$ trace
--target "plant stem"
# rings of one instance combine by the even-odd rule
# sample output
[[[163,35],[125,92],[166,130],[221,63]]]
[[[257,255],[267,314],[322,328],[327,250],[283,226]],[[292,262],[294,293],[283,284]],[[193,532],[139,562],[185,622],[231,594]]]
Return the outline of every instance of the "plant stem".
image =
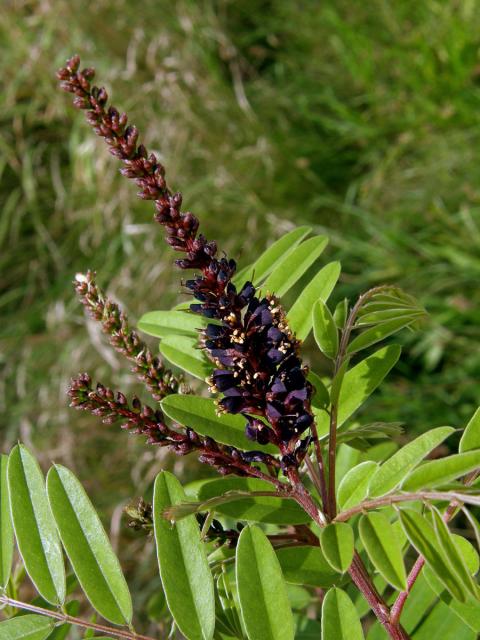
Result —
[[[456,509],[458,504],[464,502],[480,506],[480,499],[476,496],[472,496],[458,492],[426,491],[420,491],[409,493],[388,495],[362,502],[354,507],[340,513],[334,518],[334,522],[343,522],[347,521],[353,516],[359,513],[385,506],[403,502],[421,501],[436,500],[449,502],[453,501]]]
[[[379,621],[382,624],[392,640],[409,640],[409,636],[401,626],[397,623],[392,623],[390,619],[390,609],[376,589],[359,555],[355,554],[353,562],[349,569],[349,573],[354,583],[365,598]],[[317,506],[310,494],[301,482],[297,470],[292,468],[288,470],[288,476],[293,488],[292,496],[298,503],[320,527],[324,527],[327,523],[324,515]]]
[[[63,623],[67,623],[87,629],[91,629],[95,631],[128,640],[155,640],[157,639],[139,634],[132,631],[123,630],[80,619],[58,611],[50,610],[30,604],[15,600],[4,595],[0,595],[0,602],[13,607],[55,619]]]

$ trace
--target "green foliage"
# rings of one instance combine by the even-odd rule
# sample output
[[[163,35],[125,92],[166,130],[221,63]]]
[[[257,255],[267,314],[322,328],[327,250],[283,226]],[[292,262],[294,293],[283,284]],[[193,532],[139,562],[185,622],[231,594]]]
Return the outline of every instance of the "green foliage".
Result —
[[[169,608],[178,627],[189,640],[208,640],[213,637],[215,622],[215,608],[213,579],[208,564],[205,549],[201,542],[199,529],[193,515],[178,521],[173,525],[164,518],[164,510],[185,500],[185,494],[178,480],[168,472],[162,472],[155,481],[154,500],[154,521],[158,560],[163,587]]]
[[[48,501],[43,475],[35,458],[23,445],[17,445],[10,453],[7,472],[12,521],[18,546],[27,571],[39,593],[45,600],[53,604],[62,604],[65,598],[65,571],[60,543]]]
[[[378,463],[374,461],[365,461],[355,466],[344,475],[340,482],[337,493],[337,503],[341,509],[346,509],[362,501],[367,495],[370,481],[372,477],[378,469]]]
[[[242,532],[239,539],[236,555],[236,575],[238,594],[243,619],[249,640],[294,640],[294,625],[286,587],[278,560],[272,547],[264,533],[257,526],[248,526]]]
[[[395,530],[385,515],[380,512],[371,512],[362,516],[359,523],[359,532],[362,543],[372,563],[382,576],[396,589],[402,591],[407,588],[405,567],[403,562],[402,545],[396,534]]]
[[[4,621],[0,625],[0,640],[43,640],[50,636],[55,623],[42,615],[28,614],[23,616]]]
[[[311,227],[304,226],[295,228],[291,231],[281,237],[263,252],[252,265],[247,266],[236,274],[235,284],[242,286],[245,281],[250,279],[255,285],[260,283],[285,259],[293,252],[300,242],[302,242],[312,231]]]
[[[424,457],[448,437],[453,433],[454,429],[447,427],[438,427],[423,434],[403,447],[380,467],[370,481],[369,490],[369,495],[374,496],[381,495],[387,493],[397,486],[409,474],[412,469],[422,461]]]
[[[364,637],[359,617],[355,607],[348,595],[342,590],[338,588],[333,588],[327,592],[322,605],[322,631],[321,636],[322,640],[363,640]]]
[[[324,250],[329,240],[324,236],[317,236],[306,240],[292,251],[282,258],[262,285],[262,290],[273,293],[279,297],[283,296],[290,290],[315,262]]]
[[[349,567],[353,559],[354,551],[354,534],[351,526],[346,523],[332,523],[322,529],[320,539],[322,551],[326,559],[333,569],[343,574]]]
[[[162,356],[172,364],[189,374],[203,381],[211,374],[213,368],[211,363],[207,359],[199,348],[197,338],[183,335],[178,336],[170,335],[163,339],[160,344],[160,352]]]
[[[49,501],[62,542],[73,569],[85,594],[95,609],[106,619],[116,624],[130,624],[133,616],[131,597],[119,564],[99,518],[80,482],[67,468],[55,464],[50,470],[47,477],[47,488]]]
[[[333,359],[336,357],[338,349],[338,331],[332,315],[323,300],[319,299],[315,304],[312,311],[313,317],[312,321],[315,339],[320,350],[326,357]]]
[[[178,395],[167,396],[161,403],[162,408],[170,418],[182,424],[192,424],[197,432],[205,436],[209,436],[222,443],[246,450],[250,449],[250,444],[245,435],[245,419],[240,416],[228,414],[218,414],[218,408],[213,400],[191,395]],[[265,451],[276,452],[272,446],[266,446]]]
[[[339,262],[333,262],[324,266],[312,279],[299,295],[294,304],[287,314],[287,318],[290,326],[299,340],[305,340],[308,336],[312,327],[312,311],[316,303],[320,300],[324,303],[327,301],[340,275],[341,266]]]

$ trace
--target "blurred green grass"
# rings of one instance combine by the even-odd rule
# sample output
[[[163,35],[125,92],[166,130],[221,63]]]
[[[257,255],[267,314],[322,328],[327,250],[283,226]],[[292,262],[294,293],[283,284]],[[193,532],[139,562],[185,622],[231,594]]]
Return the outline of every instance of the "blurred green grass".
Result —
[[[75,51],[86,65],[96,65],[99,79],[142,132],[142,139],[164,159],[170,184],[183,191],[185,204],[199,216],[206,234],[246,265],[269,242],[294,225],[309,223],[332,237],[328,257],[342,259],[343,277],[337,296],[354,296],[374,284],[393,281],[419,297],[432,316],[425,333],[405,338],[405,355],[389,383],[370,405],[369,419],[403,419],[409,432],[442,424],[463,425],[478,403],[480,364],[480,124],[480,6],[473,0],[444,2],[439,0],[357,3],[329,0],[322,3],[280,0],[212,1],[102,0],[86,5],[78,0],[6,1],[0,13],[0,155],[0,402],[2,437],[5,447],[20,438],[46,455],[79,470],[97,505],[108,510],[146,489],[159,464],[183,465],[185,461],[164,460],[141,443],[68,408],[64,392],[70,376],[86,369],[105,383],[128,388],[131,384],[125,364],[107,349],[95,326],[86,323],[69,283],[77,270],[98,269],[100,282],[128,310],[133,321],[150,308],[168,308],[178,297],[181,287],[149,205],[135,199],[135,187],[118,176],[118,166],[56,87],[54,71]],[[193,462],[183,472],[192,476],[197,468]]]

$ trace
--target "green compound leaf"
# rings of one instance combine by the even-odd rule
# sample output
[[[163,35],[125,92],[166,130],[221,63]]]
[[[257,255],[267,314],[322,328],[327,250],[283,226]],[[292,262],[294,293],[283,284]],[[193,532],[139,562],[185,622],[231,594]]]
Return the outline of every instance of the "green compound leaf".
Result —
[[[424,457],[445,440],[454,430],[452,427],[438,427],[427,432],[421,435],[414,440],[403,447],[383,464],[372,478],[370,484],[368,492],[370,496],[378,496],[387,493],[396,487],[411,471],[416,466],[422,461]]]
[[[355,606],[347,594],[342,590],[338,588],[332,588],[327,592],[322,605],[321,640],[363,640],[364,636],[359,616]]]
[[[76,576],[87,598],[100,615],[113,623],[121,625],[130,623],[133,615],[131,597],[118,560],[112,548],[99,517],[80,482],[71,471],[60,465],[55,465],[49,471],[47,478],[47,490],[52,511],[65,549]]]
[[[331,566],[338,572],[343,573],[349,568],[353,559],[354,551],[354,536],[352,527],[347,523],[331,523],[321,530],[320,538],[321,548],[326,559]]]
[[[368,492],[369,481],[378,468],[378,463],[371,461],[367,461],[361,463],[350,469],[342,479],[338,488],[337,495],[337,502],[340,509],[345,510],[358,504],[365,498]]]
[[[316,301],[320,299],[325,303],[328,299],[340,275],[341,267],[340,262],[332,262],[322,268],[305,288],[299,296],[287,315],[288,323],[298,339],[304,341],[308,336],[312,327],[312,311]]]
[[[279,562],[271,545],[263,531],[255,526],[249,526],[241,531],[237,547],[236,558],[236,570],[238,594],[242,616],[249,640],[294,640],[294,623],[286,586]]]
[[[328,239],[324,236],[317,236],[307,240],[294,249],[293,251],[283,258],[261,287],[263,291],[270,292],[279,297],[284,296],[287,292],[304,274],[313,264],[321,254],[328,243]]]
[[[27,614],[10,619],[0,623],[0,640],[43,640],[48,637],[55,625],[55,621],[42,615],[32,614]]]
[[[280,548],[275,551],[280,564],[285,580],[289,583],[293,584],[314,586],[324,588],[328,588],[337,583],[341,578],[336,570],[334,570],[326,560],[320,547],[301,546],[303,547]]]
[[[390,523],[388,519],[381,512],[371,512],[362,516],[359,523],[359,531],[361,540],[368,555],[372,563],[389,584],[401,591],[406,590],[406,574],[403,560],[402,547],[401,541],[397,538],[394,527]]]
[[[419,513],[409,508],[402,508],[399,512],[400,521],[410,542],[420,554],[424,557],[427,564],[453,597],[461,602],[465,602],[467,595],[467,591],[457,573],[452,570],[451,564],[442,547],[438,545],[436,533],[432,525]]]
[[[234,285],[242,287],[246,280],[251,280],[254,285],[258,285],[279,263],[289,255],[308,234],[312,231],[311,227],[303,226],[294,229],[280,238],[269,247],[266,250],[253,264],[246,267],[237,274],[234,279]]]
[[[170,336],[186,336],[196,338],[198,335],[198,330],[203,328],[209,323],[216,323],[216,320],[208,320],[202,316],[190,312],[177,310],[165,311],[161,310],[159,311],[152,311],[143,315],[138,322],[137,327],[139,330],[149,335],[161,338],[166,338]]]
[[[412,472],[402,485],[402,489],[409,491],[413,491],[422,488],[429,488],[445,484],[470,472],[480,467],[480,450],[475,450],[442,458],[436,460],[428,461]]]
[[[313,308],[312,317],[313,328],[315,340],[321,352],[327,357],[331,359],[335,359],[338,349],[338,331],[332,315],[326,304],[321,300],[317,300]]]
[[[239,415],[225,414],[217,414],[218,407],[213,399],[190,395],[173,394],[163,399],[161,403],[162,409],[167,416],[181,424],[192,428],[201,435],[209,436],[221,443],[237,447],[242,450],[251,450],[253,444],[245,437],[245,418]],[[263,451],[273,453],[279,452],[271,445],[258,447]]]
[[[155,536],[161,580],[169,609],[179,629],[188,640],[210,640],[213,636],[215,624],[215,600],[213,578],[209,568],[205,550],[200,538],[200,533],[195,516],[189,516],[173,524],[164,519],[163,512],[168,508],[186,501],[186,495],[180,483],[173,474],[165,471],[158,475],[155,482],[153,503]]]
[[[480,408],[478,408],[465,428],[465,429],[459,444],[459,452],[462,453],[475,449],[480,449]]]
[[[7,467],[7,475],[12,519],[18,546],[27,572],[41,596],[48,602],[56,605],[64,602],[66,590],[65,571],[61,546],[57,531],[48,502],[43,475],[35,458],[23,445],[16,445],[10,454]]]
[[[345,373],[342,383],[339,397],[338,428],[342,425],[368,398],[380,384],[399,359],[401,348],[397,345],[390,345],[380,349],[362,361]],[[316,414],[317,429],[320,435],[328,433],[329,423],[329,416],[323,412]]]
[[[13,558],[14,544],[14,537],[10,509],[7,473],[8,456],[1,454],[0,461],[0,588],[6,588],[10,577]]]
[[[204,381],[212,373],[213,365],[206,357],[198,344],[198,338],[181,335],[177,336],[171,335],[160,342],[159,348],[161,355],[171,363],[191,375]]]
[[[215,512],[240,520],[252,521],[276,524],[306,524],[312,520],[299,505],[292,499],[269,497],[253,497],[245,498],[219,505],[215,507]],[[226,477],[228,478],[219,478],[202,484],[198,492],[198,498],[200,502],[222,495],[230,491],[272,491],[272,485],[262,479]]]

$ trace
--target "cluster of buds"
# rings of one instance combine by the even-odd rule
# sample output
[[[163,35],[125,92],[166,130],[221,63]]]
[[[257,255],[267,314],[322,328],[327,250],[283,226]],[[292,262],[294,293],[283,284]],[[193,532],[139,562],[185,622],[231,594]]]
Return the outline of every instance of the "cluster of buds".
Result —
[[[106,296],[96,283],[94,273],[89,271],[85,274],[77,274],[74,284],[77,295],[91,317],[100,323],[105,334],[109,336],[110,344],[119,352],[133,363],[132,371],[147,387],[154,399],[159,401],[170,393],[175,393],[179,390],[180,382],[163,364],[159,358],[154,356],[135,331],[130,329],[127,316],[118,305]]]
[[[210,437],[200,435],[190,428],[181,427],[177,430],[166,425],[161,410],[155,410],[144,404],[135,396],[130,404],[123,393],[114,391],[99,383],[94,387],[89,374],[82,374],[72,380],[68,391],[71,401],[71,406],[80,410],[86,410],[102,419],[103,423],[110,424],[121,421],[121,427],[135,434],[145,435],[150,444],[165,446],[178,455],[185,455],[196,450],[199,454],[199,460],[216,468],[221,475],[233,474],[244,476],[265,477],[255,464],[260,463],[277,470],[280,464],[273,456],[261,451],[242,451],[237,448],[217,443]]]
[[[168,245],[186,256],[175,262],[181,269],[195,269],[199,274],[185,283],[197,301],[191,305],[191,311],[220,321],[220,325],[208,325],[202,337],[203,347],[217,367],[212,376],[211,389],[224,395],[219,402],[220,409],[232,413],[240,413],[246,417],[246,436],[260,444],[275,443],[282,454],[282,466],[297,465],[305,454],[309,440],[300,438],[313,421],[310,403],[313,388],[307,380],[307,371],[298,357],[298,343],[289,328],[283,311],[274,296],[258,297],[254,286],[248,281],[238,292],[232,280],[236,270],[236,262],[225,257],[217,258],[217,245],[198,233],[199,222],[191,212],[181,212],[182,196],[178,193],[171,193],[166,184],[164,166],[142,145],[137,145],[138,133],[136,127],[127,125],[127,117],[112,106],[107,106],[108,96],[105,89],[90,85],[95,73],[92,69],[80,70],[80,59],[75,55],[58,73],[62,89],[75,95],[74,106],[85,111],[87,120],[97,135],[105,139],[111,153],[123,162],[121,173],[134,181],[140,189],[138,194],[141,198],[154,201],[156,211],[155,218],[166,230]],[[95,304],[81,288],[87,307],[95,309]],[[201,460],[212,465],[210,453],[201,455]],[[249,452],[254,459],[265,454]],[[99,309],[97,316],[102,322],[103,310]],[[80,283],[87,290],[87,283]]]

